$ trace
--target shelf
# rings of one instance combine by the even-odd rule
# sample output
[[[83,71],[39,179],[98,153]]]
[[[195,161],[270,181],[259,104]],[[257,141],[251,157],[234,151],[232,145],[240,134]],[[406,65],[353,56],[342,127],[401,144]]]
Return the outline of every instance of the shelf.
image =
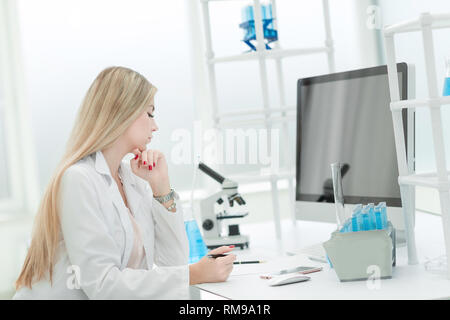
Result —
[[[439,107],[443,105],[450,105],[450,96],[443,96],[445,97],[441,97],[434,99],[423,99],[407,100],[403,100],[395,102],[391,102],[390,104],[390,108],[392,111],[399,110],[406,108],[412,108],[425,107],[430,106],[431,108],[435,107]]]
[[[414,19],[405,21],[401,23],[395,24],[385,27],[384,32],[385,35],[392,35],[398,33],[404,33],[418,31],[422,30],[423,26],[430,25],[433,29],[450,28],[450,13],[444,14],[434,14],[424,13],[418,18]]]
[[[287,170],[285,169],[273,174],[265,173],[260,171],[248,172],[240,174],[228,175],[228,178],[239,183],[244,183],[253,182],[277,180],[293,179],[295,176],[295,171]]]
[[[293,106],[284,106],[286,107],[262,109],[264,108],[256,109],[243,109],[239,111],[235,111],[231,112],[223,113],[218,116],[218,118],[235,117],[239,117],[245,115],[261,115],[277,113],[288,112],[292,112],[297,110],[297,108]]]
[[[208,59],[208,63],[211,64],[228,62],[239,61],[243,61],[257,59],[261,57],[269,58],[280,58],[292,56],[305,55],[319,53],[323,52],[327,53],[332,50],[327,47],[312,47],[310,48],[286,49],[281,49],[275,48],[270,50],[256,51],[249,52],[240,54],[227,56],[219,57]]]
[[[297,121],[296,106],[290,106],[286,105],[285,89],[283,70],[281,62],[281,58],[304,55],[325,54],[330,72],[334,72],[335,66],[333,43],[331,35],[330,13],[328,0],[321,0],[325,30],[325,40],[323,44],[315,47],[308,47],[281,49],[279,41],[275,42],[275,48],[269,50],[265,49],[264,32],[259,10],[254,10],[256,40],[263,49],[259,50],[222,56],[215,56],[212,45],[211,28],[211,22],[209,2],[220,1],[233,1],[231,0],[200,0],[202,7],[203,22],[205,38],[205,62],[207,69],[211,93],[210,97],[211,113],[215,128],[221,130],[229,128],[238,128],[247,129],[253,126],[264,127],[269,131],[274,123],[285,124],[291,121]],[[219,110],[216,73],[216,64],[236,61],[249,61],[256,64],[259,69],[263,108],[256,109],[232,110],[224,110],[224,113]],[[244,174],[238,174],[234,176],[239,183],[246,182],[270,181],[273,200],[273,212],[277,239],[281,239],[281,233],[277,189],[273,183],[281,180],[288,183],[288,187],[293,195],[291,179],[295,177],[294,171],[279,171],[273,173],[253,172],[248,172]],[[273,109],[269,96],[270,87],[268,77],[268,68],[266,63],[267,59],[275,59],[275,64],[279,95],[279,103]],[[288,142],[283,145],[283,153],[288,154],[292,153],[289,141],[290,134],[288,125],[282,125],[283,136]],[[294,202],[291,202],[291,210],[293,221],[295,221],[295,209]],[[273,16],[277,17],[276,2],[272,1]],[[254,8],[261,4],[262,0],[253,0]],[[276,20],[274,24],[275,29],[278,29]]]
[[[436,173],[428,173],[416,174],[405,176],[401,176],[398,178],[399,184],[419,186],[426,187],[434,188],[447,191],[450,190],[450,170],[447,173],[447,181],[439,181]]]
[[[219,120],[217,127],[222,129],[229,128],[243,127],[255,125],[260,125],[280,123],[292,121],[296,121],[297,120],[297,116],[291,116],[285,115],[287,116],[270,117],[266,119],[264,118],[255,119],[251,119],[235,121],[232,120],[228,121],[223,121]]]
[[[248,0],[200,0],[200,1],[205,3],[212,2],[225,2],[238,1],[242,1],[240,2],[247,1],[248,3]]]
[[[438,175],[437,172],[408,175],[407,171],[408,165],[405,145],[399,145],[399,141],[404,144],[401,127],[403,117],[393,117],[394,123],[394,131],[396,143],[396,150],[400,173],[404,175],[398,176],[398,183],[402,186],[408,185],[438,189],[441,207],[446,254],[449,260],[450,258],[450,173],[446,166],[444,138],[441,113],[436,111],[440,111],[441,105],[450,104],[450,97],[436,97],[442,88],[438,88],[432,29],[450,28],[450,14],[431,14],[426,12],[421,14],[418,18],[406,21],[385,27],[384,35],[391,102],[390,108],[394,115],[405,108],[429,107],[431,115],[431,127],[435,152],[436,171],[443,174]],[[399,33],[412,32],[417,30],[422,32],[426,77],[428,81],[428,94],[432,97],[423,99],[400,101],[396,63],[395,43],[394,34]],[[408,253],[408,264],[418,264],[417,250],[415,241],[414,222],[414,217],[412,198],[408,191],[401,195],[404,206],[405,227]],[[447,270],[447,276],[450,280],[450,264]]]

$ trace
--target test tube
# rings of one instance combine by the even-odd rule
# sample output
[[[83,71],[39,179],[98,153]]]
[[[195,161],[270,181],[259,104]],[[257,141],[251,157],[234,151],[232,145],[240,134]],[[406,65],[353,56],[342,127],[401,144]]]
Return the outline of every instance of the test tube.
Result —
[[[362,208],[362,204],[357,204],[354,208],[352,214],[351,223],[352,221],[352,232],[356,232],[361,231],[361,227],[360,214]]]
[[[385,202],[381,202],[381,216],[383,229],[387,228],[387,222],[388,224],[387,215],[387,211],[386,204]]]
[[[374,207],[374,203],[370,203],[368,204],[369,210],[369,224],[370,230],[376,229],[376,221]]]
[[[352,231],[351,226],[351,219],[347,219],[346,226],[346,232],[350,232]]]
[[[443,92],[443,96],[450,96],[450,57],[446,57],[445,59],[446,69],[445,75]]]
[[[381,207],[377,205],[374,209],[375,214],[376,228],[377,230],[383,229],[383,226],[381,214]]]
[[[242,14],[242,18],[243,22],[245,22],[249,21],[254,20],[253,7],[252,5],[248,5],[244,7],[243,7],[241,12]]]
[[[346,220],[343,226],[340,230],[341,234],[342,233],[350,232],[351,231],[350,226],[351,228],[351,222],[348,218],[347,222]]]
[[[353,210],[353,211],[352,215],[355,216],[362,210],[363,206],[362,204],[357,204]]]
[[[357,220],[357,216],[353,215],[355,216],[352,216],[351,220],[352,232],[358,232],[359,230],[358,222]]]
[[[361,213],[362,219],[362,224],[363,222],[362,229],[364,231],[370,230],[369,213],[369,208],[368,206],[364,206]]]

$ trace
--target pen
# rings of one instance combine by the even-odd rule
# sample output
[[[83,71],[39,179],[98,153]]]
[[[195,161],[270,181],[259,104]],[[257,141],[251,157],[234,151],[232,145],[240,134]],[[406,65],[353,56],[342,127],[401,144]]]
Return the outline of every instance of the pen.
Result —
[[[266,261],[237,261],[233,262],[233,264],[254,264],[263,263]]]
[[[262,261],[257,260],[253,261],[236,261],[232,263],[234,264],[252,264],[263,263],[266,261]],[[209,254],[208,257],[211,258],[225,257],[228,255],[224,254]]]
[[[215,258],[213,259],[220,257],[225,257],[228,255],[224,254],[209,254],[208,257],[211,258]]]

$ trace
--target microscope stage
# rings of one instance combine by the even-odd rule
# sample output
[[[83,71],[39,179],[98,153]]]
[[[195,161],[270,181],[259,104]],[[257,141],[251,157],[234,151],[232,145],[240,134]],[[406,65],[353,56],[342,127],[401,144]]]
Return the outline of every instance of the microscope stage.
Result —
[[[235,236],[228,236],[213,238],[204,238],[204,240],[208,249],[213,249],[222,246],[234,245],[237,247],[241,247],[239,248],[244,249],[244,247],[248,248],[249,246],[249,240],[248,236],[242,235],[237,235]]]

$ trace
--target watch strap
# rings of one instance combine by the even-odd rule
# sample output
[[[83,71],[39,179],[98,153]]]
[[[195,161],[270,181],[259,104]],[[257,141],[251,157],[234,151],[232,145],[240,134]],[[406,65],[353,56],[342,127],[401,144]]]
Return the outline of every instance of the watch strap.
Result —
[[[159,197],[154,196],[154,197],[158,202],[163,203],[170,201],[172,199],[177,199],[176,194],[173,188],[171,188],[169,193],[163,196],[159,196]]]
[[[176,209],[176,202],[174,201],[167,209],[167,210],[171,211],[169,210]]]

